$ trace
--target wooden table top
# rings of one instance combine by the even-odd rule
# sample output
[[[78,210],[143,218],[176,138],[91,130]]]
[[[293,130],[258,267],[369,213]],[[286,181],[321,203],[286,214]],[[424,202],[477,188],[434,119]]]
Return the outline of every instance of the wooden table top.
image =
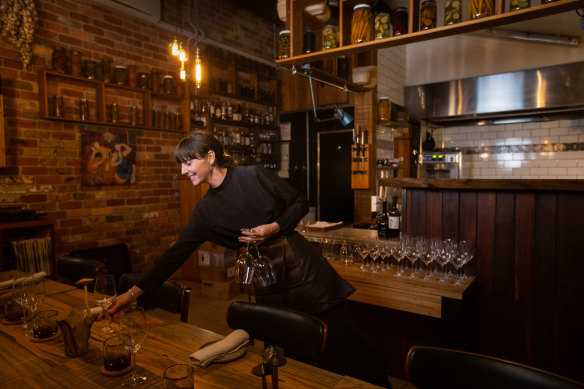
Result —
[[[103,363],[102,343],[109,335],[98,334],[105,322],[94,322],[91,330],[90,349],[87,354],[76,358],[66,358],[62,337],[43,343],[33,343],[20,329],[18,325],[0,324],[0,387],[5,388],[101,388],[116,388],[121,386],[122,377],[108,377],[101,374],[100,369]],[[223,338],[223,336],[177,320],[169,320],[167,313],[149,309],[147,313],[150,323],[149,334],[144,346],[136,353],[136,365],[146,371],[148,380],[143,388],[162,387],[162,374],[165,368],[175,363],[190,363],[187,357],[206,343]],[[228,363],[212,364],[205,368],[195,367],[195,388],[262,388],[261,378],[251,375],[251,369],[261,362],[261,351],[256,347],[248,347],[247,353],[240,359]],[[374,388],[378,387],[349,377],[345,377],[288,358],[287,364],[279,368],[279,388]],[[56,309],[61,317],[65,317],[74,308],[81,309],[83,305],[83,291],[49,280],[47,284],[48,296],[41,309]],[[118,325],[115,321],[111,324],[115,329]]]

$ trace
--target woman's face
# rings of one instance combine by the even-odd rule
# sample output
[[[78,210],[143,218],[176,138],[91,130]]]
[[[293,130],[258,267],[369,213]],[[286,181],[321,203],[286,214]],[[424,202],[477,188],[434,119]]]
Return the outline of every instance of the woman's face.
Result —
[[[199,159],[193,159],[187,162],[181,163],[181,174],[186,175],[191,181],[195,186],[208,181],[212,167],[209,161],[209,156]]]

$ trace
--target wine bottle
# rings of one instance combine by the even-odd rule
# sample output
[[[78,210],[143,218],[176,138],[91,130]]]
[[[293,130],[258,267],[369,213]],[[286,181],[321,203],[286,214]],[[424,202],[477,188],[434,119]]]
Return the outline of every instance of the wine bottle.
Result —
[[[397,207],[397,196],[392,196],[392,206],[388,214],[388,225],[389,223],[388,230],[389,230],[388,235],[389,238],[399,239],[400,235],[400,219],[401,215]]]
[[[381,215],[377,218],[376,225],[377,223],[378,237],[381,238],[385,239],[389,238],[389,217],[387,211],[387,202],[383,200],[382,207],[382,211]]]

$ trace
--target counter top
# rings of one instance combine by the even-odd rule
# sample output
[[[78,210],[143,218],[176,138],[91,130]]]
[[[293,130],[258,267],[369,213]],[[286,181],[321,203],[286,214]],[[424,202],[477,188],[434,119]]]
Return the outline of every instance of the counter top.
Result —
[[[379,185],[406,188],[445,189],[480,190],[524,190],[528,191],[539,190],[549,191],[553,190],[570,191],[584,191],[584,180],[572,179],[429,179],[407,178],[385,178],[379,180]]]

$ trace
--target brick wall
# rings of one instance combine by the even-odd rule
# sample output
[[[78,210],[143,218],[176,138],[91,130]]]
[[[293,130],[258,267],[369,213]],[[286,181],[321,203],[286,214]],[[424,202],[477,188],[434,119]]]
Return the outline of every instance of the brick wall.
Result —
[[[166,49],[175,32],[88,1],[66,0],[37,0],[39,19],[33,47],[33,57],[28,69],[23,70],[17,52],[9,42],[0,37],[0,70],[5,112],[5,135],[7,150],[7,166],[0,169],[0,204],[21,205],[26,208],[46,212],[55,222],[55,248],[57,257],[76,249],[122,243],[129,244],[135,271],[147,268],[176,239],[179,229],[180,192],[177,177],[180,171],[172,156],[175,145],[182,135],[163,131],[113,128],[39,119],[38,70],[51,67],[52,47],[59,46],[80,51],[85,59],[109,58],[116,64],[137,65],[139,70],[159,69],[162,73],[176,71],[177,64],[167,53]],[[90,186],[81,185],[81,134],[84,130],[115,133],[121,131],[136,137],[136,183],[132,185],[112,185]],[[200,13],[206,34],[226,44],[231,43],[256,54],[273,52],[272,28],[263,22],[232,17],[237,14],[232,2],[226,0],[202,1]],[[248,31],[253,31],[257,38],[248,46],[242,45],[241,37],[249,37]],[[233,10],[228,21],[230,29],[217,28],[225,23],[224,9]],[[163,1],[163,5],[173,2]]]

